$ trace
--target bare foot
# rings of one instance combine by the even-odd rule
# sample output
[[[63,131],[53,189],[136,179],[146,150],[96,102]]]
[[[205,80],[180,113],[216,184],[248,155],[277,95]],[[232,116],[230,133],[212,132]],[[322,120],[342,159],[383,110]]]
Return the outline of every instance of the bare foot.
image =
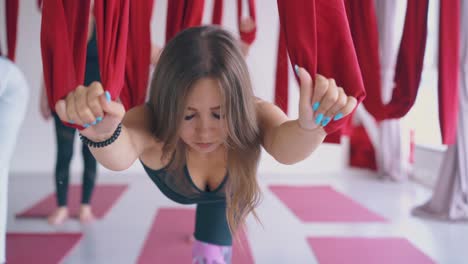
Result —
[[[82,204],[80,209],[79,218],[80,222],[86,224],[84,223],[89,223],[94,221],[95,218],[92,212],[91,207],[90,205],[86,205]]]
[[[65,206],[64,206],[56,209],[48,218],[48,223],[51,225],[60,225],[68,219],[68,208]]]

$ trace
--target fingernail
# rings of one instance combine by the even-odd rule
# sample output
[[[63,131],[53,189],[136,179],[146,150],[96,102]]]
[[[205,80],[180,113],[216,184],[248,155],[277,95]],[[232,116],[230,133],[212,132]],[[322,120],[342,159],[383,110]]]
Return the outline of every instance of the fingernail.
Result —
[[[325,117],[322,122],[322,126],[325,127],[331,120],[331,118],[329,117]]]
[[[323,118],[323,114],[319,113],[321,114],[318,114],[315,120],[315,122],[318,126],[320,124]]]
[[[105,91],[105,94],[107,102],[110,102],[111,100],[111,96],[109,92],[110,91]]]
[[[97,123],[101,122],[103,118],[101,117],[97,117],[96,119]]]
[[[74,121],[73,120],[69,120],[68,123],[73,124],[74,124]]]
[[[320,102],[316,102],[315,104],[314,102],[313,109],[315,111],[319,108],[320,104]]]
[[[91,125],[88,124],[84,124],[83,127],[87,128]]]
[[[336,121],[342,118],[343,116],[343,115],[341,112],[339,113],[336,115],[335,114],[334,121]]]
[[[92,122],[91,125],[96,125],[97,124],[97,120],[96,120]]]
[[[296,75],[299,75],[299,69],[298,65],[294,65],[294,68]]]

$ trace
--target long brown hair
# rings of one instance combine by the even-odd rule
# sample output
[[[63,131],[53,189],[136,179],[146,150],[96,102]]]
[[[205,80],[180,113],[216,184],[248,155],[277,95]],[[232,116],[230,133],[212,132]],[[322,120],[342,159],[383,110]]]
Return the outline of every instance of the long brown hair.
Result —
[[[260,192],[256,177],[260,151],[259,129],[257,123],[254,98],[248,69],[236,39],[229,33],[215,26],[201,26],[187,29],[180,33],[165,46],[155,70],[151,84],[150,103],[153,114],[153,123],[152,134],[159,140],[164,142],[163,151],[163,159],[170,160],[168,168],[172,171],[181,173],[186,160],[186,146],[179,137],[179,129],[184,116],[184,110],[187,96],[193,84],[201,78],[213,78],[219,82],[223,101],[221,108],[224,113],[227,130],[227,139],[225,143],[227,151],[227,168],[229,177],[226,186],[227,220],[232,233],[244,226],[247,215],[251,212],[257,217],[254,210],[260,200]]]

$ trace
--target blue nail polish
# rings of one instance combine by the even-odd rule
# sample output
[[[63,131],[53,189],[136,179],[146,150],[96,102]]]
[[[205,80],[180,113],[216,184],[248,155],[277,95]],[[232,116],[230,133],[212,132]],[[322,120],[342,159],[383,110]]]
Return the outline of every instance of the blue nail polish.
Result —
[[[97,120],[96,120],[92,122],[91,125],[96,125],[97,124]]]
[[[315,111],[319,108],[320,104],[320,102],[315,102],[317,103],[314,103],[313,107],[313,111]]]
[[[325,117],[322,122],[322,126],[325,127],[331,120],[331,118],[329,117]]]
[[[106,90],[105,94],[107,102],[110,102],[111,100],[111,96],[109,92],[107,91]]]
[[[294,65],[294,68],[296,75],[299,75],[299,67],[296,65]]]
[[[321,114],[318,114],[315,120],[315,122],[317,125],[321,125],[320,124],[323,118],[323,114],[319,113]]]
[[[74,121],[73,120],[69,120],[68,123],[73,124],[74,124]]]
[[[98,123],[102,121],[103,118],[101,117],[97,117],[96,119]]]
[[[342,118],[343,116],[343,115],[341,112],[339,113],[336,115],[335,114],[334,121],[336,121]]]
[[[84,124],[83,127],[85,128],[87,128],[91,125],[87,124]]]

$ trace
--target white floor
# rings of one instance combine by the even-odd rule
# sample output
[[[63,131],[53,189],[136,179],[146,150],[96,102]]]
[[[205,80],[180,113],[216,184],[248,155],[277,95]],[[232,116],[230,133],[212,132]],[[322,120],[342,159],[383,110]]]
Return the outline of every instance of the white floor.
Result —
[[[346,237],[350,236],[367,237],[396,237],[408,239],[412,244],[431,258],[437,263],[462,264],[468,263],[468,225],[464,223],[446,223],[416,218],[410,215],[411,208],[424,202],[429,196],[429,191],[414,183],[400,183],[384,182],[375,179],[374,175],[366,171],[346,169],[341,172],[308,172],[288,174],[284,172],[278,173],[260,173],[259,178],[264,194],[264,199],[258,211],[263,227],[258,224],[252,219],[248,220],[249,230],[248,237],[253,255],[256,263],[318,263],[306,242],[306,237],[319,237],[323,236]],[[147,176],[142,173],[133,174],[101,171],[98,183],[129,183],[129,188],[105,218],[88,226],[82,226],[72,219],[60,227],[52,227],[47,224],[45,219],[27,220],[14,218],[14,214],[27,208],[53,190],[52,176],[44,174],[14,174],[10,176],[9,197],[8,232],[56,232],[61,231],[84,232],[83,239],[65,259],[65,263],[134,263],[137,259],[154,216],[160,206],[180,206],[165,198]],[[341,223],[319,223],[309,224],[303,223],[288,210],[282,202],[267,189],[268,184],[314,185],[329,185],[349,196],[367,208],[388,219],[386,223],[359,224]],[[73,182],[80,182],[80,175],[74,175]]]

